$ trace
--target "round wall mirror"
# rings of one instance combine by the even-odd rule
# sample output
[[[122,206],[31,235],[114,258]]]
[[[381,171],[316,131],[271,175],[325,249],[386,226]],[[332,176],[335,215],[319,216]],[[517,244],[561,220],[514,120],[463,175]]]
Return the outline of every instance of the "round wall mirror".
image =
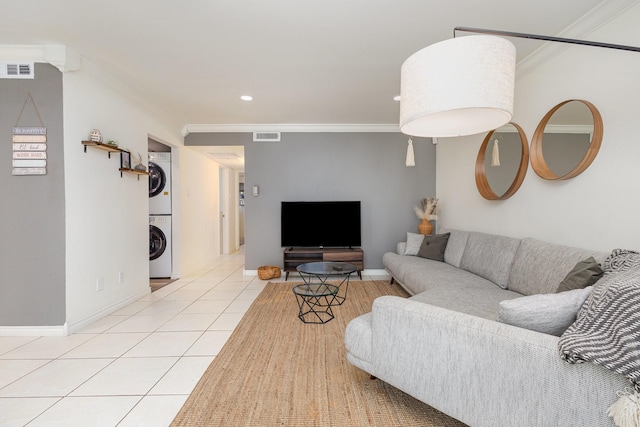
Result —
[[[476,161],[475,173],[476,185],[481,195],[487,200],[505,200],[512,196],[520,187],[525,177],[529,159],[529,151],[527,138],[521,127],[513,122],[508,124],[487,134],[480,148]]]
[[[588,101],[580,100],[567,100],[557,105],[548,112],[543,118],[536,129],[531,144],[531,164],[537,175],[548,180],[564,180],[572,178],[583,172],[594,160],[599,150],[603,135],[603,124],[601,116],[596,107]]]

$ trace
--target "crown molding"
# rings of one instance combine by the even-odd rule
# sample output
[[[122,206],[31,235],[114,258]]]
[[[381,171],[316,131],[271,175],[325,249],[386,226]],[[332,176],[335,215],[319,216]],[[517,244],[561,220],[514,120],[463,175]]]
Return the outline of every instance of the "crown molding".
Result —
[[[366,133],[377,132],[385,133],[389,132],[396,133],[400,133],[399,124],[186,124],[182,131],[182,135],[186,136],[191,133],[241,133],[264,132],[307,132],[312,133],[335,132],[362,132]]]
[[[555,36],[566,38],[586,39],[588,35],[604,24],[630,8],[640,3],[640,0],[608,0],[602,2],[577,21]],[[570,47],[568,44],[552,42],[546,42],[545,44],[522,60],[517,64],[516,75],[516,79],[521,78],[533,71]]]
[[[63,72],[77,71],[80,67],[80,55],[66,46],[62,45],[0,45],[0,59],[31,61],[41,63],[48,63],[54,66]]]

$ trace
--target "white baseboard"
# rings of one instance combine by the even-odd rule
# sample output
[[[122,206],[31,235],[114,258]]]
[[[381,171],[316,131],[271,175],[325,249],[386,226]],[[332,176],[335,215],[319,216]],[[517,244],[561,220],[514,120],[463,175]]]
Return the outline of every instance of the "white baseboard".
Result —
[[[247,270],[243,269],[243,276],[256,276],[257,274],[257,270]]]
[[[126,299],[113,304],[110,306],[94,314],[89,317],[82,320],[74,323],[68,327],[68,333],[74,333],[88,326],[98,320],[120,309],[125,307],[130,304],[151,293],[150,287],[148,289]]]
[[[54,326],[0,326],[0,336],[68,336],[68,328],[66,322],[64,325]]]

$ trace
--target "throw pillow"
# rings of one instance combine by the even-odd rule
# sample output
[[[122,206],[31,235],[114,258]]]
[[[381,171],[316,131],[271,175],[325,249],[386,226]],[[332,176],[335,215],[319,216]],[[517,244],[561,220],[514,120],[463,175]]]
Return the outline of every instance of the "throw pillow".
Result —
[[[421,245],[424,238],[424,235],[416,233],[407,232],[407,242],[404,254],[406,255],[410,255],[414,256],[418,254]]]
[[[437,235],[430,236],[432,235],[425,236],[418,252],[418,256],[429,259],[442,262],[444,261],[444,253],[449,239],[450,233],[445,233]]]
[[[592,286],[581,289],[576,289],[564,292],[552,294],[539,294],[517,298],[500,302],[498,309],[498,321],[507,324],[552,335],[559,336],[576,320],[577,314],[584,302],[592,291]]]
[[[574,267],[565,277],[561,282],[556,292],[562,292],[577,289],[581,289],[595,284],[604,273],[601,267],[593,257],[590,257],[577,263]]]

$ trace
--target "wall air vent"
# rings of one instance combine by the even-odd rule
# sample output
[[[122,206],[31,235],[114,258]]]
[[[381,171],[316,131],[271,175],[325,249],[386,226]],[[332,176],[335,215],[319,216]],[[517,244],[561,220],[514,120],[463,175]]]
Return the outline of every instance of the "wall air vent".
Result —
[[[279,132],[253,132],[253,141],[256,142],[280,142],[281,140],[281,133]]]
[[[0,78],[9,79],[34,79],[34,62],[26,62],[12,61],[10,62],[0,62]]]

